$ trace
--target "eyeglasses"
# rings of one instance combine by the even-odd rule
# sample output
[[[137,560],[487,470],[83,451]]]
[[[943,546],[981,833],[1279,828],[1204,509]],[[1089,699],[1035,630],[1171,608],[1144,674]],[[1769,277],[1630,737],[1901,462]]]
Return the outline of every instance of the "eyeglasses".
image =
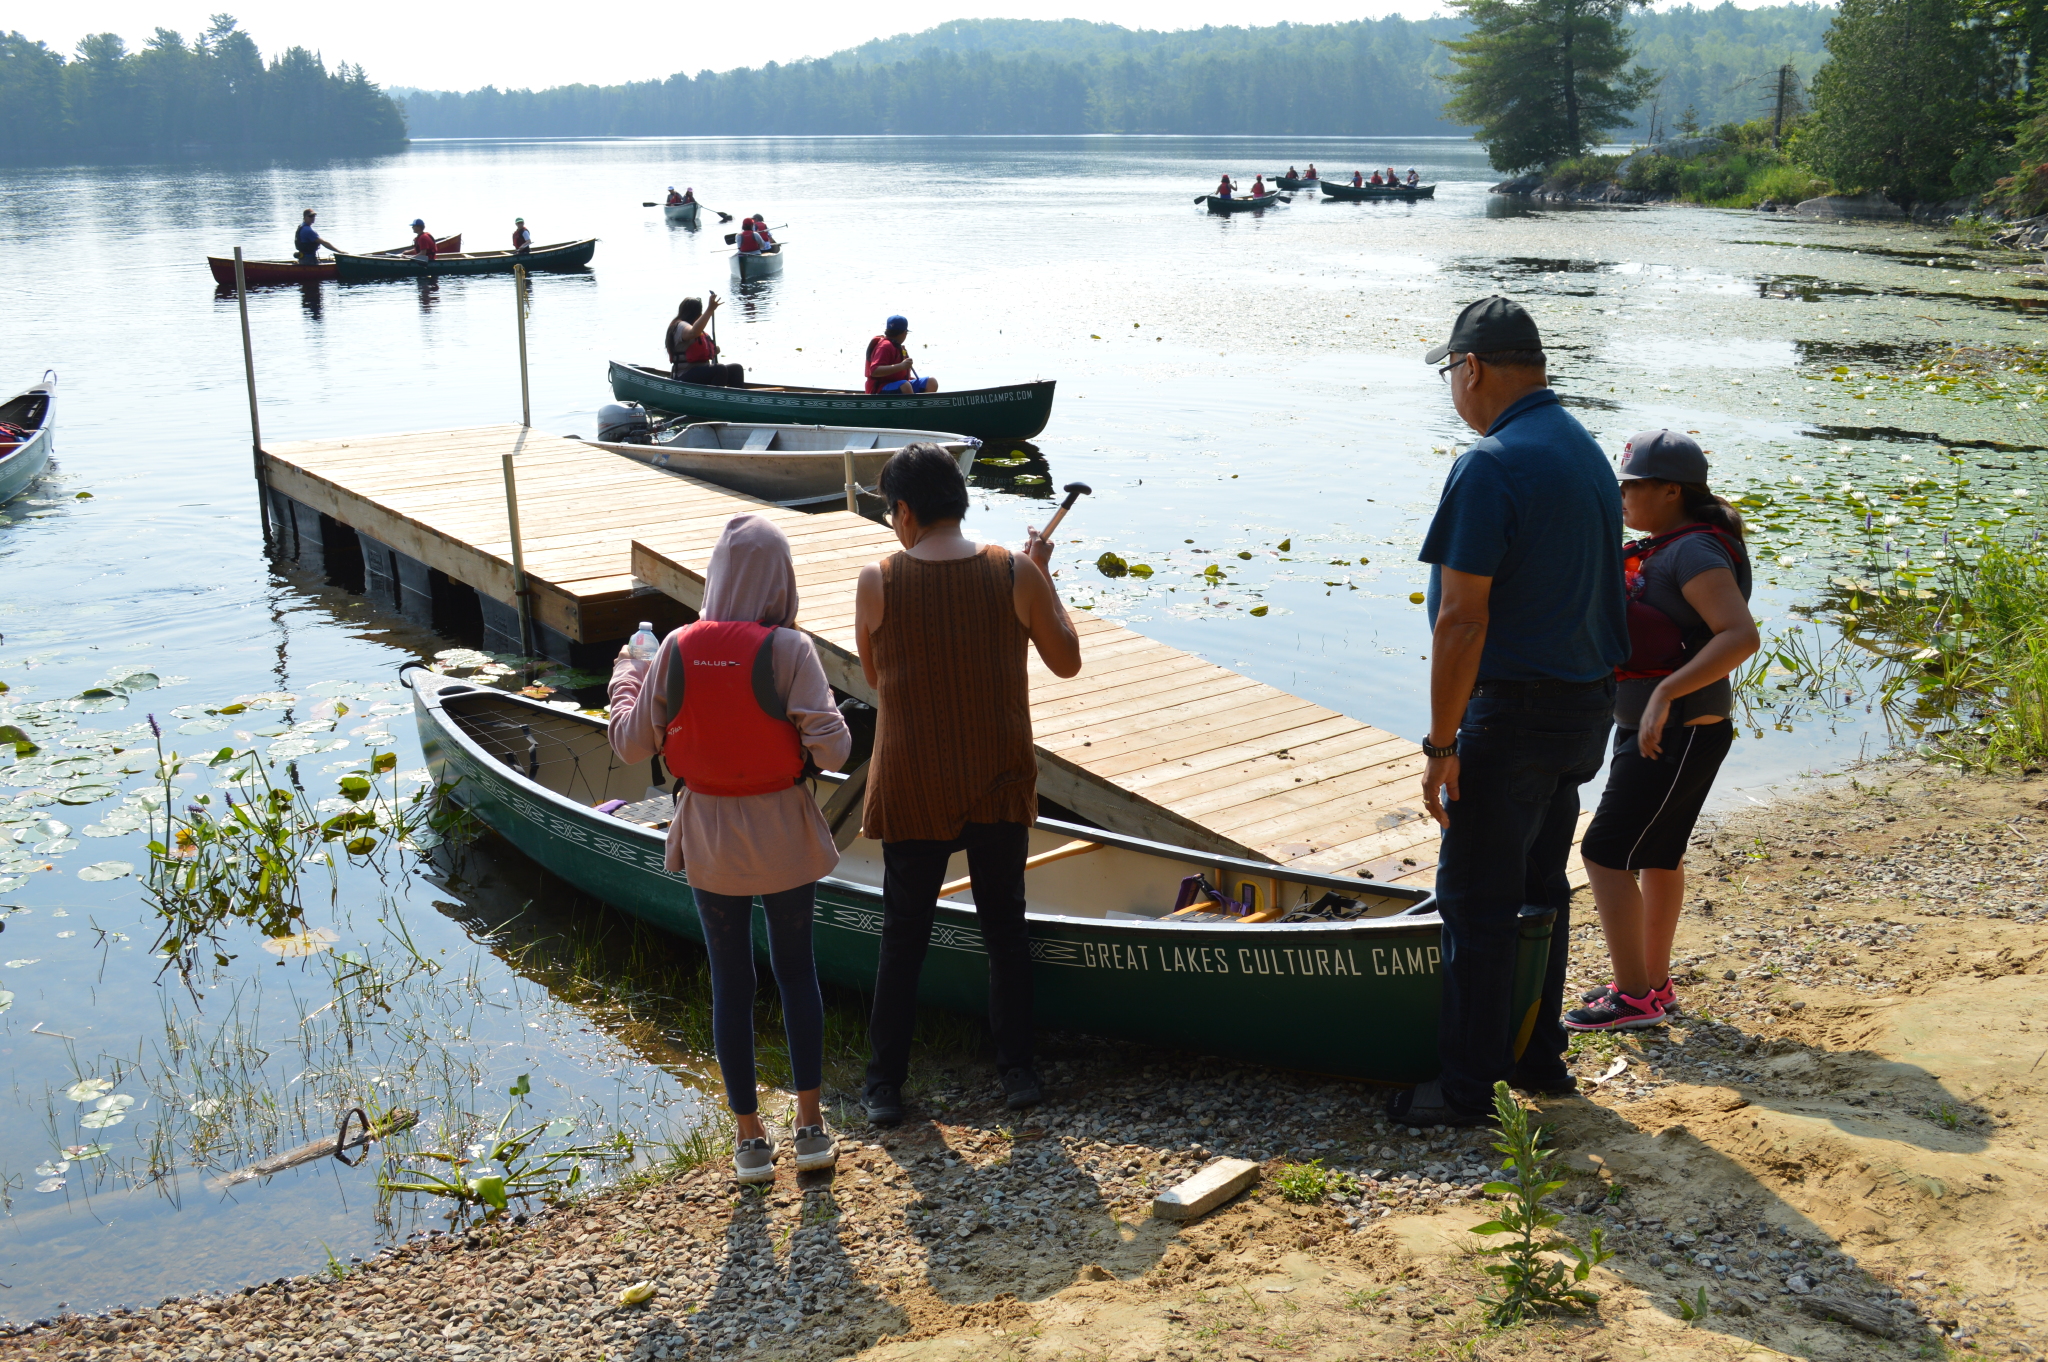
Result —
[[[1450,372],[1463,366],[1466,355],[1458,355],[1447,363],[1437,368],[1436,372],[1447,385]]]

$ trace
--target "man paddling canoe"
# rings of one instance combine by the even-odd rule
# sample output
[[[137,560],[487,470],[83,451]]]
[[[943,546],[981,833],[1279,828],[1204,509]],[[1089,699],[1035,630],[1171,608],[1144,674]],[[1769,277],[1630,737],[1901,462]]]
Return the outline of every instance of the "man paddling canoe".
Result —
[[[887,318],[884,335],[872,337],[867,347],[865,369],[866,391],[870,393],[926,393],[938,391],[935,378],[914,376],[913,363],[904,344],[909,329],[907,321],[901,314]]]
[[[324,247],[331,251],[340,249],[321,237],[315,226],[316,212],[309,208],[304,210],[301,223],[295,234],[295,252],[298,263],[305,265],[318,265],[317,253],[319,248]]]
[[[431,262],[435,260],[437,255],[437,244],[433,236],[428,232],[423,219],[415,218],[411,224],[416,234],[412,246],[409,258]]]

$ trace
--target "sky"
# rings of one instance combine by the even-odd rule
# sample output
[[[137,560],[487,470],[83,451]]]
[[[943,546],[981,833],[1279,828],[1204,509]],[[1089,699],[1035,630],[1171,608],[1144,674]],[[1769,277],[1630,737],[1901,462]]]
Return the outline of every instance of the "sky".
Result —
[[[894,10],[813,0],[748,5],[703,3],[540,5],[524,0],[472,6],[413,5],[345,11],[274,0],[217,0],[189,10],[136,0],[74,0],[0,20],[67,56],[88,33],[115,31],[136,48],[160,25],[195,38],[219,6],[233,13],[267,56],[297,44],[321,53],[329,64],[358,63],[381,85],[444,90],[543,87],[573,83],[608,84],[820,56],[875,38],[922,30],[953,19],[985,17],[1048,19],[1072,17],[1083,8],[1071,0],[999,0],[1000,7],[949,0]],[[1212,24],[1327,23],[1399,13],[1419,18],[1449,8],[1433,0],[1280,0],[1254,7],[1218,0],[1091,0],[1084,17],[1136,28],[1180,29]]]

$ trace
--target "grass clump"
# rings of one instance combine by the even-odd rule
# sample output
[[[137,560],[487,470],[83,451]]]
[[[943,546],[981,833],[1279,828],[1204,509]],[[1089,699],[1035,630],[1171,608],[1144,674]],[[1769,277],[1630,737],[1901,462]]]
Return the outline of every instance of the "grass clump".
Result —
[[[1546,172],[1546,187],[1566,191],[1597,187],[1612,182],[1623,157],[1616,155],[1588,154],[1558,162]]]
[[[1322,1159],[1318,1158],[1307,1163],[1286,1163],[1274,1174],[1274,1182],[1284,1199],[1299,1204],[1312,1204],[1333,1193],[1347,1193],[1355,1189],[1355,1180],[1349,1174],[1324,1168]]]
[[[1593,1267],[1614,1255],[1602,1248],[1603,1228],[1592,1227],[1590,1250],[1548,1233],[1562,1221],[1562,1215],[1543,1206],[1544,1199],[1564,1187],[1563,1180],[1550,1178],[1552,1154],[1543,1148],[1541,1133],[1502,1081],[1494,1089],[1496,1120],[1502,1137],[1493,1147],[1503,1154],[1512,1179],[1488,1183],[1484,1191],[1505,1201],[1495,1218],[1472,1228],[1474,1234],[1510,1236],[1479,1251],[1497,1259],[1482,1268],[1496,1280],[1496,1291],[1478,1298],[1489,1309],[1489,1324],[1505,1328],[1524,1322],[1530,1314],[1558,1310],[1580,1311],[1597,1303],[1600,1295],[1584,1285]],[[1570,1254],[1571,1264],[1551,1254]]]

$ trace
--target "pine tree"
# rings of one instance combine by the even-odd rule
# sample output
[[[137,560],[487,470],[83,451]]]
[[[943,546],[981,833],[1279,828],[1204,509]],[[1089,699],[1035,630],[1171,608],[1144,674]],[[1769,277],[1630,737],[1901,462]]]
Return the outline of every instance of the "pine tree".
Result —
[[[1989,27],[1975,21],[1966,0],[1845,0],[1825,41],[1831,58],[1813,78],[1813,115],[1802,137],[1803,153],[1842,188],[1878,191],[1898,202],[1947,199],[1976,186],[1956,183],[1956,169],[1972,148],[1994,134],[1998,110],[2009,99],[2017,74]]]
[[[1468,37],[1445,42],[1458,69],[1441,79],[1456,92],[1445,108],[1453,118],[1475,127],[1496,170],[1523,170],[1583,153],[1606,132],[1631,123],[1631,114],[1655,85],[1656,75],[1639,65],[1627,70],[1633,57],[1629,34],[1620,24],[1636,0],[1452,0],[1473,25]]]

